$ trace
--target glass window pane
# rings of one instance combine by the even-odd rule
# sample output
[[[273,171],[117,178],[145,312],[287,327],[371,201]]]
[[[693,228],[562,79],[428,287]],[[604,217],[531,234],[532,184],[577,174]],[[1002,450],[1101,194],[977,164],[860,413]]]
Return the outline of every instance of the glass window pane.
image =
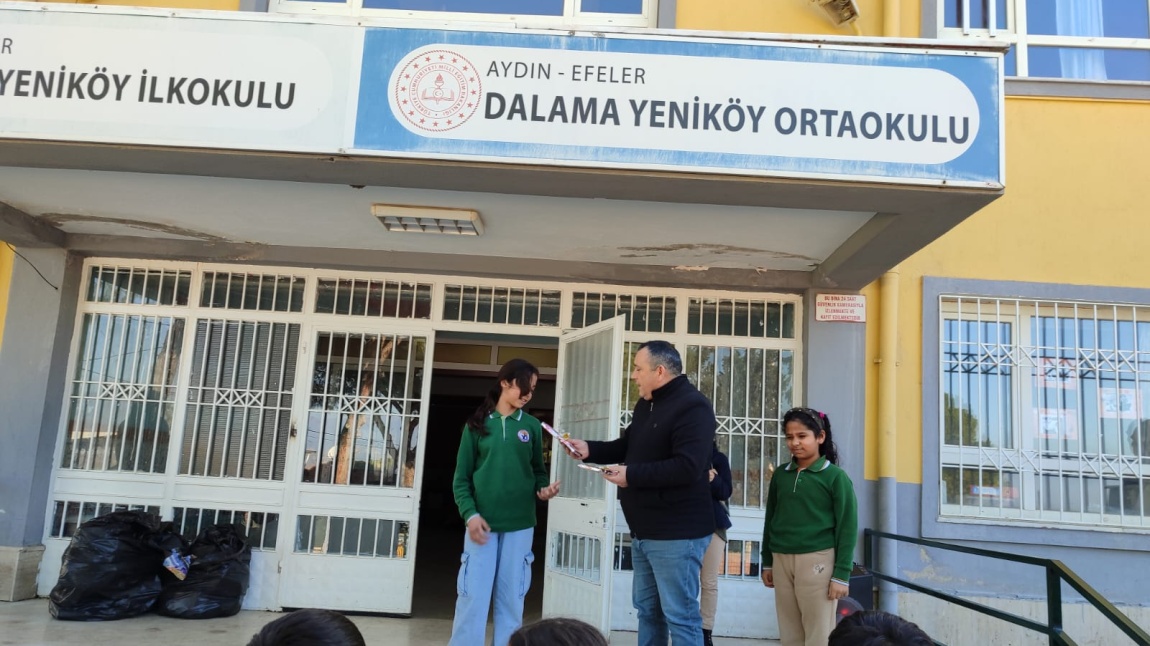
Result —
[[[1132,38],[1150,38],[1150,23],[1147,0],[1042,0],[1027,0],[1027,30],[1028,34],[1091,37]]]
[[[1101,81],[1150,81],[1150,50],[1123,50],[1084,48],[1030,46],[1028,50],[1029,58],[1029,76],[1045,78],[1062,78]]]
[[[447,12],[550,16],[562,16],[564,11],[564,0],[487,0],[479,4],[471,0],[364,0],[363,7],[370,9],[384,9],[414,11]]]
[[[943,9],[944,15],[944,26],[948,28],[963,28],[963,14],[969,14],[968,28],[973,29],[989,29],[988,16],[990,15],[989,0],[945,0]],[[1009,0],[997,0],[995,9],[996,29],[1006,29],[1007,24],[1006,11]],[[1038,0],[1042,2],[1049,2],[1049,0]]]
[[[584,12],[638,15],[642,14],[643,0],[581,0],[580,7],[580,11]]]

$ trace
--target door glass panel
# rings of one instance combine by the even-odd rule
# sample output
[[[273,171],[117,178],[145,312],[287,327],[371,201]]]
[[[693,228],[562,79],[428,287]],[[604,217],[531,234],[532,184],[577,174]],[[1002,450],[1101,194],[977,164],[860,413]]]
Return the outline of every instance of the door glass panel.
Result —
[[[86,314],[81,327],[81,347],[72,382],[65,442],[61,464],[62,468],[161,473],[165,470],[183,338],[184,320],[175,318],[106,314]]]
[[[241,321],[199,320],[197,324],[179,473],[187,475],[283,480],[292,402],[292,393],[300,328],[298,324]]]
[[[409,524],[402,521],[350,517],[302,515],[298,517],[294,553],[307,554],[399,558],[406,558],[406,546]]]
[[[716,346],[689,345],[685,353],[685,374],[714,405],[718,426],[716,438],[721,450],[729,456],[732,471],[733,489],[730,504],[737,507],[763,508],[772,465],[778,460],[782,445],[779,415],[793,399],[793,352],[788,350]]]
[[[322,332],[318,334],[301,477],[303,481],[324,484],[411,488],[414,482],[426,341],[423,337],[353,333]]]
[[[600,372],[596,369],[601,357],[611,352],[612,338],[606,334],[598,334],[568,345],[563,375],[564,394],[558,414],[559,430],[568,433],[571,437],[589,440],[608,440],[609,430],[616,419],[608,393],[596,377]],[[578,498],[602,499],[605,494],[606,481],[598,473],[578,468],[576,461],[564,459],[558,462],[557,478],[563,482],[563,495]]]

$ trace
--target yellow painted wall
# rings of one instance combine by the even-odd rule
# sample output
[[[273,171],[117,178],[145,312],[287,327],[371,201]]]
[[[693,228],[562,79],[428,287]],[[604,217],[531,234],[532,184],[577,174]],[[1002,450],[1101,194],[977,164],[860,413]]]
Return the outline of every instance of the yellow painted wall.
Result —
[[[1150,172],[1150,103],[1140,102],[1019,98],[1006,100],[1006,188],[1005,195],[897,267],[900,275],[898,423],[898,481],[920,483],[922,475],[922,276],[1150,288],[1150,255],[1146,249],[1149,210],[1143,182]],[[875,477],[875,427],[871,414],[877,403],[873,364],[868,366],[867,478]],[[868,325],[868,359],[877,355],[877,316]]]
[[[2,347],[7,310],[13,263],[15,256],[11,249],[7,244],[0,241],[0,347]]]
[[[856,35],[851,26],[835,27],[828,19],[824,11],[810,0],[678,0],[676,10],[676,27],[686,29],[774,33],[784,34]],[[855,22],[862,36],[883,36],[883,9],[889,4],[895,5],[899,13],[899,36],[908,37],[918,36],[921,12],[920,0],[856,0],[860,18]]]
[[[126,6],[160,8],[213,10],[234,11],[239,10],[239,0],[34,0],[38,2],[45,2],[69,4],[83,4],[111,6]]]

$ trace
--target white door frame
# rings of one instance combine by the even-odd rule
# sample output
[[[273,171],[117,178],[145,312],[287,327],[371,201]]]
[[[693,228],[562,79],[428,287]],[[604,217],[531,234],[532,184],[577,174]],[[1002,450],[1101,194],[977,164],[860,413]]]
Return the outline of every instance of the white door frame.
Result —
[[[543,616],[571,616],[587,621],[606,634],[610,633],[616,486],[605,481],[599,473],[578,468],[577,462],[565,456],[558,440],[552,439],[552,480],[563,480],[562,492],[549,502],[543,598]],[[596,440],[611,440],[620,436],[619,420],[625,317],[619,316],[580,330],[563,334],[560,339],[555,418],[560,432],[570,431],[574,437]],[[605,356],[592,358],[599,361],[591,373],[575,373],[570,370],[587,370],[586,366],[575,365],[570,354],[573,345],[606,335]],[[593,399],[583,399],[589,393]]]
[[[305,325],[301,331],[301,352],[297,363],[296,398],[285,476],[285,498],[278,549],[280,559],[277,601],[280,607],[309,607],[402,614],[411,613],[418,533],[419,503],[426,446],[426,424],[431,385],[431,368],[434,358],[435,333],[431,327],[387,320],[318,322]],[[409,366],[408,370],[421,369],[423,374],[419,395],[420,404],[414,480],[411,488],[304,483],[302,476],[318,336],[324,332],[397,336],[424,339],[422,367]],[[403,556],[398,556],[394,543],[389,548],[390,556],[297,553],[296,542],[300,516],[340,516],[342,511],[349,518],[407,523]]]

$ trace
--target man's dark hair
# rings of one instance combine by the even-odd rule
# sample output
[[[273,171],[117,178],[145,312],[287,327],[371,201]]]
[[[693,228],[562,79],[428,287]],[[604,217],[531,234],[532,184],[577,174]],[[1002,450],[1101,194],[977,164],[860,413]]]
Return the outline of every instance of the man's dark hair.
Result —
[[[290,613],[268,623],[249,641],[248,646],[365,646],[365,640],[355,624],[338,612],[318,609],[302,609]]]
[[[828,646],[933,646],[934,642],[924,631],[915,624],[893,614],[881,611],[864,611],[851,614],[841,620],[829,637]]]
[[[596,628],[585,622],[573,618],[555,617],[541,620],[521,627],[509,638],[508,646],[608,646],[607,640]]]
[[[662,364],[671,378],[682,374],[683,369],[681,357],[676,348],[669,342],[658,340],[642,343],[636,351],[647,349],[652,370]]]

